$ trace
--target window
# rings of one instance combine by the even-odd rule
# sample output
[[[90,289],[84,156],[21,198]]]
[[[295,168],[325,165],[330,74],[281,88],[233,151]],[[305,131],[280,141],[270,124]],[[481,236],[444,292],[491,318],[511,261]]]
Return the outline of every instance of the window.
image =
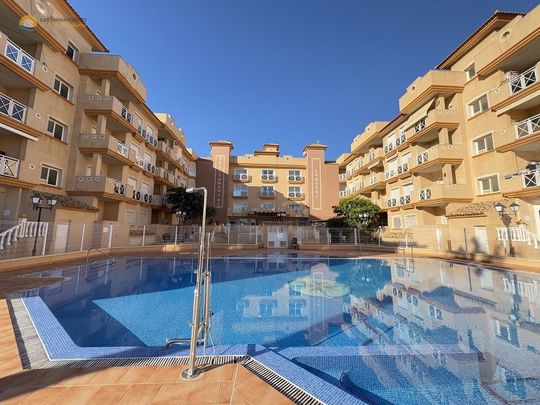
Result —
[[[134,152],[136,156],[136,157],[140,157],[141,153],[141,149],[140,149],[139,145],[132,143],[131,146],[131,148]]]
[[[233,178],[236,180],[247,180],[249,179],[248,174],[248,170],[245,168],[235,168]]]
[[[136,178],[130,176],[129,178],[128,176],[128,185],[132,187],[134,188],[132,189],[137,189],[137,185],[138,183]]]
[[[401,227],[401,217],[399,216],[394,216],[392,219],[392,224],[393,228],[398,229],[402,228]]]
[[[261,203],[261,208],[267,210],[274,210],[275,208],[275,204],[273,203]]]
[[[466,75],[467,75],[467,79],[469,80],[476,76],[475,66],[474,63],[473,63],[465,69]]]
[[[289,170],[288,179],[292,181],[293,180],[294,180],[298,181],[302,179],[301,171],[299,170]]]
[[[60,140],[64,140],[64,138],[67,132],[67,127],[59,122],[51,118],[49,118],[47,129],[47,133],[49,134],[55,138]]]
[[[125,213],[125,223],[128,224],[135,224],[136,216],[136,215],[135,211],[131,210],[126,210]]]
[[[57,186],[60,184],[61,176],[61,170],[49,166],[43,165],[41,167],[41,177],[40,175],[41,182],[48,185]]]
[[[472,102],[468,104],[469,112],[469,116],[473,116],[481,112],[486,111],[489,107],[488,99],[486,94],[485,94],[480,97]]]
[[[289,186],[288,191],[288,196],[291,197],[300,197],[302,196],[301,189],[299,186]]]
[[[496,175],[492,175],[492,176],[481,178],[477,180],[479,193],[482,194],[497,192],[499,191],[499,187],[498,176]]]
[[[145,212],[140,212],[139,215],[139,225],[146,225],[148,222],[148,214]]]
[[[66,50],[66,54],[69,58],[75,62],[78,62],[79,52],[78,48],[70,42],[69,41]]]
[[[241,185],[236,184],[238,185],[234,185],[233,192],[233,196],[236,197],[243,197],[241,196],[247,197],[248,195],[248,188],[246,185],[240,184]]]
[[[273,300],[264,300],[259,303],[259,316],[262,317],[268,317],[272,316],[275,308],[277,308],[277,301]]]
[[[303,214],[303,206],[300,204],[294,203],[290,203],[292,204],[288,204],[288,208],[294,212],[296,214]]]
[[[273,186],[262,186],[261,189],[261,194],[264,196],[273,196],[274,194]]]
[[[243,202],[241,203],[233,203],[233,213],[235,213],[239,214],[243,213],[247,210],[248,206],[248,204]]]
[[[274,170],[272,169],[263,169],[261,178],[264,180],[273,180],[274,178]]]
[[[71,95],[72,91],[72,87],[64,81],[57,76],[56,78],[55,76],[54,87],[53,86],[54,90],[55,91],[60,95],[65,98],[65,99],[70,100]]]
[[[495,149],[494,148],[493,141],[493,136],[491,133],[480,137],[473,140],[474,147],[474,151],[477,155],[478,154]]]
[[[144,152],[144,158],[145,162],[150,163],[152,163],[152,155],[148,152]]]
[[[236,168],[234,172],[235,175],[246,175],[248,174],[248,170],[245,168]]]
[[[289,315],[292,316],[303,316],[303,309],[305,306],[305,302],[299,301],[295,302],[290,302],[289,305]]]

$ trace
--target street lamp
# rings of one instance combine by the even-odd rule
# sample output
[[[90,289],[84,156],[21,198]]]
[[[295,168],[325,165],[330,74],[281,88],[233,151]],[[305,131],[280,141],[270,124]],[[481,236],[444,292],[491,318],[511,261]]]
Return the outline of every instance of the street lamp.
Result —
[[[506,207],[500,202],[497,202],[494,206],[495,209],[498,214],[502,217],[504,216]]]
[[[504,213],[507,207],[500,202],[497,202],[494,207],[506,227],[506,237],[508,241],[509,245],[509,256],[514,257],[515,255],[515,249],[512,243],[511,228],[510,230],[511,218]],[[513,201],[509,206],[511,212],[516,216],[520,208],[519,204]]]
[[[57,203],[57,198],[50,196],[44,200],[40,194],[36,192],[31,196],[31,200],[33,205],[33,209],[38,211],[38,216],[33,249],[32,252],[32,256],[36,255],[37,242],[41,220],[42,209],[47,209],[52,210]]]
[[[520,205],[518,203],[514,202],[509,206],[511,211],[516,215],[520,208]]]

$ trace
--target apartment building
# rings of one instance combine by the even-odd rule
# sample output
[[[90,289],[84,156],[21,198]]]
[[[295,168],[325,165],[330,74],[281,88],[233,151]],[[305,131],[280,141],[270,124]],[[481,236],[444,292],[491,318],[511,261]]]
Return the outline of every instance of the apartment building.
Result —
[[[526,14],[496,12],[434,69],[413,81],[399,100],[399,114],[391,120],[372,122],[352,142],[351,151],[337,159],[340,166],[340,198],[355,195],[371,198],[388,214],[389,227],[401,229],[417,226],[469,227],[476,238],[480,250],[487,248],[488,238],[485,226],[520,228],[520,232],[540,235],[540,116],[540,6]],[[498,202],[505,206],[505,216],[498,215],[495,206]],[[519,204],[519,210],[512,210],[511,203]]]
[[[99,221],[116,221],[127,224],[168,223],[172,221],[171,213],[163,203],[163,195],[172,187],[194,185],[196,172],[194,152],[187,148],[185,135],[169,114],[155,114],[146,103],[147,91],[137,72],[119,56],[111,54],[65,0],[57,0],[37,3],[23,0],[5,0],[0,2],[0,179],[0,220],[15,220],[21,217],[33,218],[36,214],[32,207],[30,196],[35,191],[55,195],[60,200],[55,210],[44,212],[44,220]]]
[[[334,162],[326,162],[325,157],[326,145],[310,144],[305,146],[302,157],[280,155],[279,144],[265,143],[262,149],[251,154],[232,156],[233,144],[227,141],[210,142],[211,150],[210,157],[197,159],[198,185],[205,185],[209,191],[209,202],[216,210],[216,220],[221,223],[256,224],[280,222],[295,223],[305,223],[309,220],[324,220],[333,216],[332,206],[338,202],[338,184],[336,180],[338,173],[338,165]]]

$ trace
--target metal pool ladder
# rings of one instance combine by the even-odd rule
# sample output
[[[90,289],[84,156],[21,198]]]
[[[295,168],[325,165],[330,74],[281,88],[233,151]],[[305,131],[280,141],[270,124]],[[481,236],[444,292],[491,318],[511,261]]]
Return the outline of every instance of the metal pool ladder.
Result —
[[[198,376],[202,371],[195,367],[196,352],[197,346],[202,346],[206,349],[210,326],[210,319],[213,314],[210,308],[211,271],[209,266],[211,233],[206,233],[201,241],[199,248],[197,269],[196,274],[196,281],[194,291],[192,321],[190,324],[191,330],[191,338],[176,338],[167,340],[165,346],[167,348],[174,344],[190,345],[188,368],[182,372],[182,377],[189,379]],[[202,320],[200,312],[201,305],[200,294],[202,285],[204,288],[204,293],[202,307]]]

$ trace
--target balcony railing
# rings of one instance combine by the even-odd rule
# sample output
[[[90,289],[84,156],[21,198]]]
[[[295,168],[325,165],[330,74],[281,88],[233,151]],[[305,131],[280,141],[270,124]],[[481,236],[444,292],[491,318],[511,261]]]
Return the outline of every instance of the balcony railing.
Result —
[[[399,204],[401,205],[410,204],[411,202],[411,195],[403,195],[405,196],[400,196],[399,200]]]
[[[534,116],[520,122],[515,125],[516,133],[516,138],[519,139],[533,134],[540,131],[540,114]]]
[[[387,206],[390,207],[394,207],[398,205],[399,198],[391,198],[387,200]]]
[[[428,161],[429,160],[429,156],[427,151],[426,151],[417,156],[417,164],[419,165],[424,163]]]
[[[415,133],[419,132],[426,127],[426,120],[427,119],[423,118],[415,124],[414,129]]]
[[[117,152],[127,158],[129,157],[129,149],[126,145],[119,141],[117,141]]]
[[[536,65],[531,68],[520,74],[510,79],[509,82],[510,92],[512,95],[537,82],[538,78],[538,74],[536,70]]]
[[[35,59],[10,40],[7,40],[4,55],[18,65],[30,73],[34,72]]]
[[[133,119],[132,114],[128,109],[127,107],[123,106],[122,105],[121,112],[121,117],[129,123],[131,124]]]
[[[339,181],[344,181],[348,178],[347,177],[346,173],[340,173],[338,177]]]
[[[20,160],[9,156],[2,155],[0,158],[0,175],[13,178],[17,178],[19,173]]]
[[[137,201],[141,201],[142,199],[142,194],[139,190],[133,189],[131,198]]]
[[[429,188],[424,189],[420,190],[419,195],[419,199],[422,200],[428,200],[432,198],[432,190]]]
[[[384,147],[384,152],[385,154],[388,153],[394,149],[395,147],[394,143],[393,142],[388,144]]]
[[[10,97],[4,94],[0,93],[0,113],[1,113],[21,122],[25,122],[27,107],[23,104],[16,101]]]
[[[155,174],[156,170],[156,168],[154,164],[150,162],[146,161],[144,161],[144,167],[143,165],[144,170],[152,174]]]
[[[534,171],[529,171],[522,173],[523,185],[524,188],[527,188],[540,187],[540,170],[532,170]]]
[[[397,169],[392,168],[385,172],[385,179],[389,179],[394,177],[398,175]]]
[[[408,162],[407,162],[397,167],[397,171],[398,175],[401,174],[405,173],[409,170],[409,166]]]
[[[406,133],[404,132],[402,132],[398,137],[395,142],[395,145],[396,147],[400,145],[405,143],[406,141]]]

